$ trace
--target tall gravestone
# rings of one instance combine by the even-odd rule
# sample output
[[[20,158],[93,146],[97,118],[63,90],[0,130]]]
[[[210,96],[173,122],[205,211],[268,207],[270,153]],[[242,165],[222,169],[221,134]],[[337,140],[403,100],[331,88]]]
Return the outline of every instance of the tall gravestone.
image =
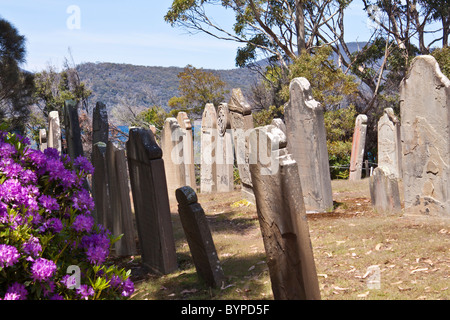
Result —
[[[175,117],[168,117],[165,121],[161,136],[161,148],[163,153],[163,157],[169,197],[171,204],[176,204],[175,190],[185,185],[186,181],[185,167],[184,163],[183,132]]]
[[[196,188],[196,183],[194,161],[194,147],[193,138],[192,125],[190,120],[185,112],[179,112],[177,116],[177,120],[183,134],[183,156],[185,177],[185,181],[184,185],[189,186],[194,189]]]
[[[129,139],[126,144],[129,172],[135,212],[138,235],[142,256],[143,263],[154,271],[164,274],[174,271],[177,267],[175,244],[171,219],[164,164],[162,157],[162,150],[158,145],[152,132],[141,128],[130,128],[129,135]]]
[[[355,127],[352,142],[352,147],[350,163],[350,167],[349,180],[352,181],[361,180],[362,171],[362,167],[364,156],[367,127],[367,116],[362,114],[357,116],[355,123]]]
[[[61,128],[59,116],[58,111],[50,111],[48,119],[49,127],[47,147],[56,149],[61,153],[62,149],[61,144]]]
[[[370,193],[372,205],[378,213],[397,213],[401,212],[401,207],[399,185],[398,183],[399,179],[395,175],[390,172],[389,168],[377,167],[373,172],[372,176],[370,176],[369,181]]]
[[[440,70],[438,63],[432,56],[427,55],[417,57],[412,61],[409,71],[400,84],[400,97],[403,182],[405,209],[409,211],[435,215],[450,215],[450,81]]]
[[[205,106],[202,116],[201,133],[201,164],[200,173],[201,177],[200,182],[200,189],[202,193],[211,193],[217,191],[216,170],[216,158],[217,128],[217,113],[213,104],[209,103]]]
[[[180,219],[183,227],[192,256],[197,273],[210,287],[220,287],[224,276],[209,227],[204,210],[198,202],[196,193],[191,187],[186,186],[176,190],[176,194]]]
[[[333,209],[333,204],[328,154],[326,142],[326,134],[324,120],[324,109],[319,102],[313,99],[309,81],[305,78],[296,78],[291,81],[290,88],[290,99],[288,103],[285,107],[285,124],[287,137],[288,149],[294,159],[297,163],[301,181],[305,205],[308,211],[324,212]]]
[[[253,202],[255,201],[252,189],[251,175],[249,169],[249,136],[250,132],[254,127],[252,113],[252,108],[245,98],[240,88],[232,89],[232,95],[227,105],[229,112],[230,120],[230,124],[235,152],[235,156],[239,172],[243,194],[246,199]]]
[[[92,134],[92,143],[94,144],[100,142],[107,143],[109,139],[109,130],[108,115],[105,103],[97,102],[93,110]]]
[[[383,115],[378,122],[378,166],[388,169],[391,174],[400,179],[402,174],[401,167],[401,145],[400,126],[400,122],[394,113],[392,108],[386,108]]]
[[[221,103],[218,108],[218,117],[217,124],[218,130],[216,146],[216,156],[217,192],[230,192],[234,190],[234,181],[233,168],[234,164],[233,145],[231,130],[230,115],[227,103]]]
[[[130,191],[128,181],[127,165],[126,161],[125,150],[116,148],[111,141],[109,141],[106,150],[106,161],[108,173],[110,204],[111,209],[109,214],[112,218],[112,230],[114,235],[117,236],[123,234],[122,238],[117,242],[115,244],[115,250],[117,255],[122,256],[132,255],[136,253],[135,239],[135,235],[133,219],[131,208]]]
[[[65,133],[66,137],[68,154],[72,160],[76,159],[78,156],[82,156],[84,155],[81,136],[81,131],[79,122],[78,109],[78,105],[77,101],[73,100],[66,100],[64,104],[64,113]]]
[[[250,153],[250,168],[257,209],[258,217],[265,248],[274,298],[278,300],[313,300],[320,299],[320,292],[307,220],[306,211],[302,194],[302,188],[297,164],[286,148],[287,142],[285,134],[274,125],[255,128],[251,136]]]

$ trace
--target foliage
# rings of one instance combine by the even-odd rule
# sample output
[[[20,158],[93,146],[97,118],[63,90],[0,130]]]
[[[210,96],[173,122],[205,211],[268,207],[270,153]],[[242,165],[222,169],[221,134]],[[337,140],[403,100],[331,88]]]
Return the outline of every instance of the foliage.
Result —
[[[284,114],[284,106],[277,107],[275,106],[270,106],[269,109],[265,109],[257,112],[252,112],[254,127],[256,127],[263,126],[271,124],[272,120],[275,118],[282,118]]]
[[[434,50],[431,54],[437,61],[440,67],[441,72],[448,78],[450,79],[450,47],[446,47],[442,48],[439,48]]]
[[[50,148],[43,152],[29,148],[28,141],[20,136],[0,131],[0,295],[0,299],[9,300],[40,299],[120,299],[130,296],[134,289],[133,282],[129,279],[130,273],[107,263],[110,247],[118,239],[111,236],[110,232],[99,225],[94,225],[94,220],[91,214],[94,204],[89,192],[81,186],[87,174],[93,171],[92,165],[83,157],[79,157],[72,162],[67,155],[60,156],[56,149]]]
[[[225,82],[220,79],[220,77],[212,72],[208,72],[189,65],[184,68],[183,72],[180,72],[177,77],[179,78],[179,91],[181,96],[171,98],[168,102],[169,107],[178,111],[184,111],[189,114],[201,116],[204,108],[207,103],[212,103],[217,106],[219,104],[224,101],[224,96],[227,92],[225,89]]]
[[[324,117],[325,127],[327,134],[327,146],[329,158],[330,171],[332,179],[340,178],[344,179],[348,177],[349,173],[348,168],[350,164],[351,151],[352,147],[352,137],[354,129],[355,121],[357,114],[353,105],[350,105],[348,108],[325,112]]]
[[[25,131],[25,123],[29,115],[29,111],[28,106],[32,104],[33,84],[33,74],[21,70],[19,66],[25,61],[25,56],[26,52],[25,45],[26,38],[19,34],[16,28],[7,21],[0,18],[0,120],[7,123],[10,130],[17,130],[21,132]]]
[[[155,126],[158,131],[162,130],[164,126],[164,122],[168,115],[162,107],[154,106],[153,106],[145,110],[138,114],[136,121],[136,123],[131,124],[137,126],[142,125],[142,123],[146,124],[147,126],[151,124]]]

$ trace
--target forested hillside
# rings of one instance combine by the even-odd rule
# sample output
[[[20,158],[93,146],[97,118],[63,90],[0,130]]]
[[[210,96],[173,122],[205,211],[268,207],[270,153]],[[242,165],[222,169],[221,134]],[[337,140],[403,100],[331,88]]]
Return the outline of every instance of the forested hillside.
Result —
[[[147,106],[158,105],[167,109],[167,101],[174,96],[178,95],[178,73],[182,72],[184,68],[176,67],[167,67],[139,66],[128,64],[106,63],[84,63],[76,66],[82,82],[83,80],[93,92],[90,100],[93,105],[97,101],[101,101],[105,103],[109,109],[120,103],[126,103],[138,106]],[[244,94],[249,94],[252,84],[256,83],[258,76],[255,72],[245,69],[219,70],[205,70],[206,71],[212,71],[218,74],[227,85],[227,89],[239,87],[243,90]]]

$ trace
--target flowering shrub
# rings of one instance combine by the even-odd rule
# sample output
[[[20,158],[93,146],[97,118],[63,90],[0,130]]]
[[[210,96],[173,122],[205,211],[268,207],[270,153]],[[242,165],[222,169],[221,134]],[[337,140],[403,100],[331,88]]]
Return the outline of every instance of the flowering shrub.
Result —
[[[47,299],[120,299],[130,296],[134,290],[133,282],[129,279],[130,273],[113,265],[105,264],[112,244],[120,238],[112,238],[111,233],[100,225],[95,225],[91,213],[94,208],[94,203],[88,191],[83,188],[83,181],[88,173],[92,173],[94,168],[84,157],[79,157],[72,162],[67,155],[60,156],[57,150],[49,148],[43,152],[29,148],[29,140],[18,135],[12,134],[0,130],[0,300]]]

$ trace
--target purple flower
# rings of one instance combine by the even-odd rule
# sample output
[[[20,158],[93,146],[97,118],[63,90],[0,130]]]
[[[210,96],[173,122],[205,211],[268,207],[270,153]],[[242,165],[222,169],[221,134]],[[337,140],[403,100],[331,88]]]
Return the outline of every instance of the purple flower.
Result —
[[[65,285],[68,289],[72,289],[75,288],[76,284],[76,280],[75,278],[70,276],[71,275],[66,275],[64,276],[63,276],[61,281],[60,282]]]
[[[93,296],[95,292],[94,292],[93,288],[87,285],[84,284],[79,287],[81,288],[76,289],[76,293],[80,295],[82,299],[88,300],[89,295],[90,296]]]
[[[122,285],[123,286],[122,295],[122,296],[127,297],[131,295],[134,291],[134,283],[129,279],[128,279],[124,281]]]
[[[108,237],[104,234],[94,234],[83,237],[81,243],[81,247],[86,249],[86,255],[89,262],[93,264],[98,265],[102,264],[107,257],[109,253],[109,248],[110,242]]]
[[[73,203],[73,207],[81,211],[86,212],[90,212],[94,209],[95,205],[95,204],[91,196],[87,190],[83,189],[78,192],[78,193],[73,195],[72,199]]]
[[[24,285],[16,282],[15,282],[10,286],[9,286],[7,290],[5,295],[4,300],[26,300],[26,297],[28,293]]]
[[[27,169],[23,171],[21,175],[22,182],[25,184],[32,183],[36,183],[37,181],[37,177],[35,173],[31,170],[29,169]]]
[[[94,218],[91,216],[89,216],[81,214],[76,217],[73,223],[72,228],[79,232],[85,231],[90,232],[94,224]]]
[[[48,148],[44,150],[44,154],[48,157],[46,158],[60,159],[60,155],[58,150],[54,148]]]
[[[52,229],[55,233],[59,233],[62,230],[63,226],[61,220],[57,218],[52,218],[48,219],[46,223],[45,222],[46,227]]]
[[[17,249],[13,246],[4,244],[0,244],[0,267],[5,268],[3,267],[8,267],[14,265],[18,260],[20,256],[20,255]]]
[[[8,158],[16,154],[17,152],[14,146],[8,143],[0,142],[0,158]]]
[[[87,174],[93,174],[94,170],[94,168],[92,164],[91,164],[89,160],[82,156],[78,156],[74,161],[74,163],[75,167],[79,168],[80,171],[84,171]]]
[[[39,238],[35,237],[32,236],[28,241],[23,244],[22,248],[25,253],[33,257],[35,257],[39,256],[39,255],[42,250],[42,248],[39,241]]]
[[[55,198],[52,197],[47,195],[42,195],[39,197],[39,201],[41,204],[46,210],[46,212],[55,211],[56,211],[60,209],[60,206]]]
[[[31,268],[32,274],[32,278],[35,280],[41,281],[45,281],[51,277],[52,277],[56,269],[56,265],[53,261],[42,258],[38,258],[33,264]]]
[[[50,300],[64,300],[64,299],[61,295],[57,294],[53,295],[51,298],[50,296]]]
[[[9,158],[5,158],[1,160],[0,161],[0,171],[1,171],[9,178],[18,178],[21,173],[22,173],[23,169],[19,164],[15,163],[13,159]]]

